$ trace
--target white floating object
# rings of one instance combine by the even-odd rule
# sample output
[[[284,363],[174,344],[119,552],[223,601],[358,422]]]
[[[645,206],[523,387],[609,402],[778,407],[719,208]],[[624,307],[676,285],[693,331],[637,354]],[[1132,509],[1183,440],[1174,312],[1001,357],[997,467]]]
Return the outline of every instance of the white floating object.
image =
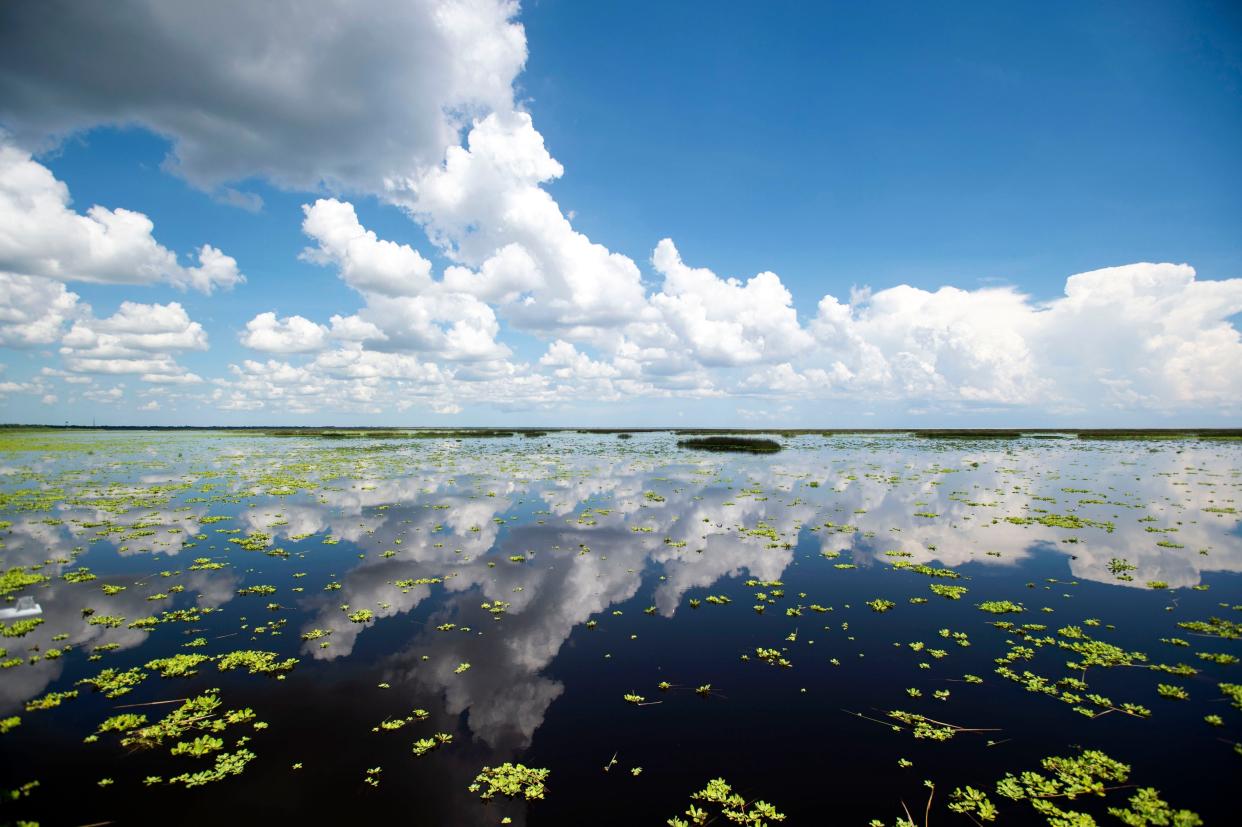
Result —
[[[32,596],[24,596],[18,598],[14,607],[0,608],[0,620],[16,619],[35,616],[42,614],[42,609]]]

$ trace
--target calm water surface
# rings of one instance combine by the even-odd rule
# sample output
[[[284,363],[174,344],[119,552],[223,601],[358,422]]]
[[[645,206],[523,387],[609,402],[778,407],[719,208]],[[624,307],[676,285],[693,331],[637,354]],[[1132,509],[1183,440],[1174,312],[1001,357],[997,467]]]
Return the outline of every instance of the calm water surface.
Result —
[[[925,440],[904,436],[785,437],[781,454],[741,457],[680,450],[672,433],[462,439],[331,439],[243,434],[106,432],[7,435],[0,456],[2,568],[48,579],[11,589],[6,600],[33,595],[45,621],[23,635],[1,638],[0,718],[21,718],[1,739],[0,790],[39,783],[3,806],[1,820],[54,824],[389,823],[440,825],[666,824],[710,778],[725,777],[745,798],[769,801],[793,824],[894,824],[907,806],[921,824],[932,780],[931,825],[971,824],[945,807],[956,786],[988,791],[1004,824],[1046,824],[1030,806],[995,794],[1003,774],[1039,769],[1040,759],[1098,749],[1132,767],[1127,785],[1156,788],[1172,806],[1196,811],[1207,824],[1235,824],[1242,716],[1219,685],[1242,683],[1237,623],[1242,621],[1242,444],[1221,441]],[[121,746],[122,732],[96,732],[103,720],[127,711],[154,722],[213,688],[226,709],[253,709],[254,718],[217,733],[224,746],[201,757],[169,754],[177,738],[148,749]],[[482,800],[467,788],[482,768],[509,761],[550,770],[543,801]],[[219,657],[244,649],[298,660],[279,674],[221,671]],[[190,788],[169,779],[211,767],[216,753],[252,752],[241,774]],[[1130,665],[1067,667],[1082,659],[1067,644],[1100,640],[1130,654]],[[919,739],[887,714],[897,709],[961,728],[948,740]],[[1133,789],[1063,803],[1108,824]],[[181,653],[209,656],[190,677],[162,677],[149,662]],[[136,669],[132,688],[110,699],[81,680]],[[437,732],[453,738],[419,757],[411,747]],[[1008,600],[1025,611],[993,615],[978,606]],[[789,667],[761,660],[756,649],[776,650]],[[932,591],[931,585],[966,588],[955,600]],[[1193,624],[1223,618],[1225,637]],[[49,694],[75,691],[58,705],[38,709]],[[1158,684],[1180,687],[1188,699],[1161,696]],[[1030,692],[1032,677],[1054,688]]]

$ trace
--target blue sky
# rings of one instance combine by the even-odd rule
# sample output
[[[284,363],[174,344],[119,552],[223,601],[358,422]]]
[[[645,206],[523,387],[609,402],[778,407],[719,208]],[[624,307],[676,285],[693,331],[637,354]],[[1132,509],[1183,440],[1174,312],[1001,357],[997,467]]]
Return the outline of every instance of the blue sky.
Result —
[[[547,140],[570,173],[552,188],[589,235],[606,238],[639,259],[653,239],[669,235],[702,265],[737,276],[772,269],[807,303],[856,283],[969,286],[983,279],[1008,279],[1043,299],[1059,295],[1069,274],[1130,261],[1190,261],[1210,279],[1239,274],[1242,164],[1242,12],[1236,5],[1166,4],[774,4],[724,4],[722,9],[675,3],[599,4],[540,2],[525,13],[532,56],[521,84]]]
[[[383,2],[347,18],[328,3],[292,23],[261,11],[125,0],[140,14],[102,19],[80,5],[58,18],[38,3],[15,3],[0,15],[0,123],[6,131],[0,180],[0,364],[0,419],[20,422],[442,424],[674,424],[832,426],[1236,424],[1242,389],[1242,152],[1242,11],[1230,3],[850,4],[534,3],[518,9],[496,0]],[[154,229],[121,237],[84,214],[93,205],[145,214]],[[229,259],[212,275],[192,270],[205,243]],[[112,238],[107,256],[85,240]],[[303,229],[305,204],[318,230]]]

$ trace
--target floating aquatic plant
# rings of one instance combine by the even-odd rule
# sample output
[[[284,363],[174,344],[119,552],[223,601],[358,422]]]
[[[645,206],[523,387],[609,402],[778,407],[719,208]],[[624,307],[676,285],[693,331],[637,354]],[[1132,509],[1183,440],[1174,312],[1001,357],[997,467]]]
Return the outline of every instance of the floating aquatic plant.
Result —
[[[1120,789],[1129,776],[1130,767],[1098,750],[1087,750],[1076,756],[1044,758],[1041,764],[1044,772],[1026,771],[1017,776],[1006,774],[996,785],[997,794],[1014,801],[1025,801],[1050,824],[1085,827],[1097,823],[1087,813],[1064,809],[1057,799],[1072,801],[1079,796],[1103,797],[1112,790]],[[1126,824],[1141,827],[1145,825],[1173,825],[1177,827],[1194,827],[1203,823],[1199,816],[1187,810],[1173,810],[1153,788],[1140,788],[1130,798],[1127,807],[1109,807],[1108,812]],[[948,809],[970,816],[980,822],[997,821],[998,810],[985,793],[972,787],[954,789]]]
[[[190,677],[197,674],[197,667],[203,663],[211,661],[211,657],[198,654],[178,654],[170,657],[157,659],[148,662],[145,667],[159,672],[161,676],[166,678],[175,677]]]
[[[1233,640],[1242,639],[1242,623],[1215,617],[1211,617],[1206,621],[1195,621],[1179,622],[1177,626],[1191,631]]]
[[[929,588],[933,593],[951,600],[959,600],[968,590],[966,587],[945,585],[941,584],[930,584]]]
[[[280,674],[290,671],[298,662],[298,658],[289,658],[282,661],[276,653],[268,651],[252,650],[240,650],[225,654],[218,659],[217,666],[220,671],[228,671],[244,667],[250,674]]]
[[[703,789],[691,794],[692,801],[703,802],[706,806],[701,808],[692,802],[685,812],[686,819],[675,817],[668,819],[667,824],[671,827],[689,827],[693,825],[706,825],[713,818],[711,811],[716,811],[730,823],[759,827],[768,823],[785,821],[786,816],[775,809],[773,805],[761,800],[750,802],[734,791],[731,785],[721,777],[710,780]]]
[[[506,762],[496,767],[484,767],[468,787],[470,792],[479,794],[480,798],[486,801],[500,795],[511,798],[522,798],[528,801],[543,799],[547,791],[546,782],[550,774],[548,769],[530,768],[521,763],[515,764]]]
[[[78,683],[90,685],[110,699],[125,695],[144,680],[149,675],[137,668],[122,671],[106,668],[92,678],[81,679]]]
[[[450,743],[453,741],[453,735],[448,733],[438,732],[431,737],[420,739],[414,742],[412,750],[416,757],[421,757],[432,751]]]
[[[1020,613],[1026,610],[1020,605],[1007,600],[1001,600],[999,601],[986,601],[978,604],[978,608],[983,611],[994,614]]]
[[[24,566],[14,566],[0,572],[0,596],[7,595],[27,587],[48,581],[49,577],[39,572],[28,572]]]

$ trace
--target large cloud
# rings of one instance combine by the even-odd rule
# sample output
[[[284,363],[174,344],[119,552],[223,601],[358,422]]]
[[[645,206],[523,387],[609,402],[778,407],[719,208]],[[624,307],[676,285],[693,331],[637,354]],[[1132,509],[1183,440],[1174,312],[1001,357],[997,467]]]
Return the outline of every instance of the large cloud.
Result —
[[[78,295],[67,290],[63,284],[45,279],[0,272],[0,345],[8,347],[24,347],[53,344],[60,339],[66,322],[79,311]]]
[[[639,269],[630,258],[607,249],[574,229],[555,200],[541,185],[562,175],[563,167],[550,156],[528,113],[513,111],[492,113],[474,124],[464,146],[450,146],[444,164],[407,179],[390,195],[422,221],[433,241],[461,265],[481,271],[473,277],[459,271],[453,277],[461,283],[474,282],[483,295],[506,300],[505,313],[519,326],[533,331],[560,331],[560,335],[588,338],[598,335],[600,328],[610,328],[639,318],[645,304]]]
[[[77,321],[63,338],[60,351],[68,370],[76,373],[114,375],[139,375],[142,380],[154,383],[192,383],[201,381],[200,377],[187,371],[175,361],[175,353],[190,350],[207,350],[207,335],[200,324],[191,320],[182,306],[175,302],[165,305],[124,302],[114,315],[105,319],[87,318]]]
[[[328,329],[298,315],[279,319],[271,311],[256,316],[247,323],[245,331],[239,337],[243,345],[256,350],[279,353],[296,353],[314,351],[324,348],[328,335]]]
[[[791,295],[776,274],[768,272],[758,274],[743,285],[735,279],[722,280],[706,268],[692,268],[685,265],[671,239],[662,239],[653,254],[653,265],[664,277],[663,290],[651,300],[701,364],[728,366],[766,362],[799,354],[811,346],[814,340],[798,323]]]
[[[432,279],[430,262],[410,246],[381,239],[361,225],[352,205],[335,199],[322,199],[304,207],[303,231],[317,242],[316,247],[306,249],[301,256],[316,263],[336,265],[343,280],[361,293],[367,303],[355,316],[338,322],[342,338],[381,340],[383,349],[431,353],[449,361],[481,361],[505,359],[511,351],[495,340],[500,328],[493,308],[477,297]]]
[[[652,262],[665,279],[659,292],[644,298],[631,319],[597,327],[568,327],[535,364],[509,363],[493,304],[511,321],[531,318],[516,308],[535,305],[545,284],[541,269],[523,245],[511,241],[476,272],[454,265],[437,281],[429,260],[411,247],[384,240],[362,226],[350,204],[323,198],[306,209],[305,231],[319,244],[303,255],[338,268],[342,278],[359,290],[367,303],[353,316],[332,318],[332,336],[356,344],[337,352],[353,365],[373,348],[477,365],[470,373],[447,371],[436,400],[499,402],[520,391],[532,407],[578,400],[605,401],[637,396],[786,395],[791,397],[927,404],[951,411],[1017,409],[1072,415],[1121,409],[1169,412],[1204,407],[1231,411],[1242,391],[1242,340],[1228,318],[1242,310],[1242,279],[1200,282],[1188,265],[1138,264],[1070,276],[1062,298],[1040,303],[1011,288],[924,290],[904,285],[878,291],[856,290],[847,302],[825,295],[810,323],[799,322],[790,294],[776,274],[764,272],[744,282],[685,265],[671,240],[660,241]],[[317,339],[327,328],[302,319]],[[511,276],[489,266],[506,258]],[[306,368],[320,372],[326,363],[319,358]]]
[[[968,291],[947,287],[931,292],[903,285],[863,296],[851,305],[826,295],[812,327],[822,347],[807,363],[828,371],[806,386],[826,394],[850,392],[893,398],[1035,406],[1068,412],[1113,408],[1167,410],[1197,406],[1235,406],[1242,393],[1242,338],[1228,318],[1242,310],[1242,279],[1199,282],[1189,265],[1139,263],[1074,275],[1067,279],[1064,296],[1043,304],[1008,288]],[[785,369],[780,390],[794,390],[801,380]]]
[[[229,288],[244,280],[237,268],[236,261],[210,245],[204,245],[195,253],[199,264],[188,268],[178,263],[176,254],[157,243],[152,235],[154,224],[145,214],[124,209],[109,209],[95,204],[83,215],[71,210],[68,188],[26,152],[7,142],[0,132],[0,272],[60,280],[122,284],[147,284],[163,281],[182,289],[191,288],[210,294],[216,287]]]
[[[207,4],[136,0],[97,3],[56,0],[0,4],[0,117],[25,145],[47,147],[65,135],[100,124],[141,125],[173,140],[170,168],[204,189],[261,175],[290,189],[315,190],[320,184],[366,192],[381,191],[388,176],[440,161],[469,113],[511,108],[512,83],[527,58],[524,31],[513,21],[517,4],[500,0],[327,0],[323,2],[219,0]]]
[[[341,278],[355,290],[390,296],[415,296],[431,288],[431,263],[412,247],[382,239],[362,225],[352,204],[334,199],[319,199],[313,204],[303,206],[304,218],[302,227],[305,234],[318,244],[303,251],[301,258],[322,265],[334,264],[338,266]]]

